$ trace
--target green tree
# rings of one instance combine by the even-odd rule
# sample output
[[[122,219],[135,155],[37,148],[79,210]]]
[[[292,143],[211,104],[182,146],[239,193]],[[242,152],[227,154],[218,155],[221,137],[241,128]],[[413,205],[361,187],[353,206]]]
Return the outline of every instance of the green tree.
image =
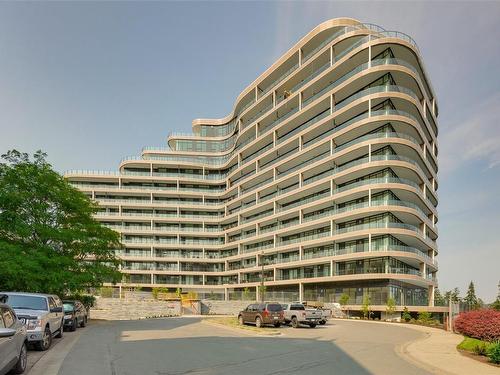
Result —
[[[491,307],[496,310],[499,311],[500,311],[500,298],[498,298],[492,303]]]
[[[344,293],[343,293],[340,298],[339,302],[343,309],[348,303],[350,298],[348,294]],[[349,311],[347,308],[347,317],[349,317]]]
[[[454,288],[453,290],[445,292],[444,297],[445,304],[448,305],[450,300],[454,303],[458,303],[461,299],[460,296],[460,292],[458,288]]]
[[[391,316],[395,313],[396,307],[396,303],[394,298],[390,297],[389,297],[387,301],[386,308],[386,313],[390,316]]]
[[[409,322],[412,318],[410,313],[407,307],[405,306],[403,310],[402,317],[402,318],[405,322]]]
[[[245,300],[250,300],[250,289],[247,287],[245,287],[242,294],[242,299]]]
[[[466,295],[463,300],[471,309],[478,309],[480,306],[478,299],[475,293],[475,287],[473,282],[471,281],[468,287],[468,289]]]
[[[115,256],[114,250],[121,247],[118,234],[110,229],[103,226],[92,217],[98,207],[84,194],[69,184],[62,176],[55,172],[46,160],[46,155],[38,150],[30,160],[30,155],[13,150],[1,156],[0,171],[0,281],[2,289],[23,291],[56,293],[62,295],[80,291],[89,288],[98,288],[105,282],[118,282],[121,276],[118,270],[119,261]]]
[[[371,300],[369,295],[367,294],[363,297],[362,308],[363,316],[365,319],[370,317],[371,313]]]
[[[444,297],[441,294],[438,288],[435,289],[434,298],[434,302],[435,306],[444,306],[447,304]]]

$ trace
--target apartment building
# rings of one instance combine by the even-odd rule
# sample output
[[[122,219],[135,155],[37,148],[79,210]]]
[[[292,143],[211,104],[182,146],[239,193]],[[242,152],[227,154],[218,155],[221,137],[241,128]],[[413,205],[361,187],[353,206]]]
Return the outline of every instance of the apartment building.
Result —
[[[197,292],[201,297],[223,299],[254,298],[263,279],[267,299],[339,301],[341,294],[349,294],[351,305],[361,305],[364,295],[370,295],[372,305],[384,305],[391,296],[398,306],[432,306],[437,270],[437,127],[438,105],[417,45],[408,35],[343,17],[322,23],[305,36],[238,96],[231,113],[223,119],[194,119],[192,134],[169,134],[166,147],[145,147],[140,156],[122,159],[117,172],[68,171],[65,177],[99,204],[98,220],[121,234],[124,249],[116,250],[122,261],[123,282],[116,287],[135,285],[143,288],[164,287]]]

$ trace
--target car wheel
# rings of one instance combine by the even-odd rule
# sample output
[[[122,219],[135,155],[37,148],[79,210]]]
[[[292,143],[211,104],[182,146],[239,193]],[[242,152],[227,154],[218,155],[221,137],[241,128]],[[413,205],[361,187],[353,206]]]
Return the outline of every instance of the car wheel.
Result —
[[[276,323],[275,322],[274,327],[278,328],[282,325],[280,323]]]
[[[257,328],[261,328],[262,326],[262,321],[260,317],[257,317],[255,321],[256,325]]]
[[[299,324],[298,325],[298,321],[296,317],[293,317],[291,321],[291,323],[293,328],[298,328]]]
[[[310,328],[315,328],[316,326],[316,324],[315,323],[311,323],[309,324]]]
[[[239,325],[244,325],[244,321],[242,316],[240,315],[238,318]]]
[[[21,374],[25,371],[27,363],[27,346],[25,342],[24,342],[21,348],[18,361],[13,369],[13,373],[17,374]]]
[[[323,320],[319,322],[321,326],[322,325],[325,325],[327,323],[325,322],[327,321]]]
[[[74,330],[75,332],[78,324],[78,321],[76,317],[73,321],[72,325],[71,326],[70,331],[74,332]]]
[[[87,317],[85,315],[80,324],[80,328],[81,326],[82,328],[86,326],[87,321]]]
[[[58,331],[56,332],[58,332],[55,337],[58,338],[62,338],[63,336],[64,324],[64,320],[61,320],[60,327]]]
[[[52,341],[52,335],[49,327],[47,326],[44,331],[43,335],[42,340],[37,343],[37,349],[41,351],[45,351],[49,349],[51,345]]]

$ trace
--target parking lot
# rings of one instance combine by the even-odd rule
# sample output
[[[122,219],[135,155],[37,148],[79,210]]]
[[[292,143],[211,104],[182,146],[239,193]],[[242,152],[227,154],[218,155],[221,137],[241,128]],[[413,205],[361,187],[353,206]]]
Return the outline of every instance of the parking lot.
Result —
[[[399,345],[419,338],[421,334],[405,327],[337,320],[315,328],[301,328],[281,327],[281,336],[265,336],[235,328],[228,328],[206,323],[201,318],[180,318],[154,319],[134,321],[95,322],[75,333],[67,333],[33,369],[29,375],[69,375],[82,373],[107,375],[158,374],[162,375],[199,374],[329,374],[403,374],[416,375],[429,373],[404,360],[394,351]],[[74,339],[71,347],[62,358],[57,358],[58,348],[66,348],[65,342]],[[39,366],[43,360],[50,365],[40,372]],[[37,353],[30,352],[33,362]]]

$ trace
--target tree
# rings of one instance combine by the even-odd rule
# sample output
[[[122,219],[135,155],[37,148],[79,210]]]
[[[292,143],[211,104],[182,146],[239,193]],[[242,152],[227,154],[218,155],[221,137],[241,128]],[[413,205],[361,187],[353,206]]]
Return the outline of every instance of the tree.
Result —
[[[460,295],[460,292],[458,288],[454,288],[454,289],[450,291],[446,291],[444,295],[444,301],[446,305],[448,305],[450,300],[454,303],[458,303],[461,299],[459,295]]]
[[[447,304],[444,297],[441,294],[438,288],[435,289],[434,298],[434,302],[435,306],[444,306]]]
[[[345,307],[348,303],[350,298],[348,294],[344,293],[343,293],[340,298],[339,302],[342,307],[345,308]],[[347,315],[349,318],[349,310],[347,310]]]
[[[62,295],[90,288],[98,288],[105,282],[118,282],[122,276],[118,270],[119,261],[113,250],[121,248],[118,233],[102,225],[92,217],[98,207],[84,194],[69,184],[64,178],[54,171],[46,159],[46,155],[38,150],[31,160],[28,154],[13,150],[1,156],[0,173],[0,281],[1,289],[22,291],[56,293]]]
[[[496,310],[499,311],[500,311],[500,298],[496,297],[498,298],[492,303],[491,307]]]
[[[405,322],[409,322],[412,318],[410,313],[407,307],[405,306],[403,310],[402,317],[402,318]]]
[[[363,298],[362,308],[363,316],[365,319],[370,317],[371,313],[371,300],[369,295],[367,293]]]
[[[396,303],[394,298],[390,297],[389,297],[387,301],[386,310],[387,315],[391,316],[395,313],[396,307]]]
[[[478,299],[475,293],[475,287],[473,282],[471,281],[468,287],[468,289],[465,298],[462,300],[472,309],[477,309],[480,307]]]

